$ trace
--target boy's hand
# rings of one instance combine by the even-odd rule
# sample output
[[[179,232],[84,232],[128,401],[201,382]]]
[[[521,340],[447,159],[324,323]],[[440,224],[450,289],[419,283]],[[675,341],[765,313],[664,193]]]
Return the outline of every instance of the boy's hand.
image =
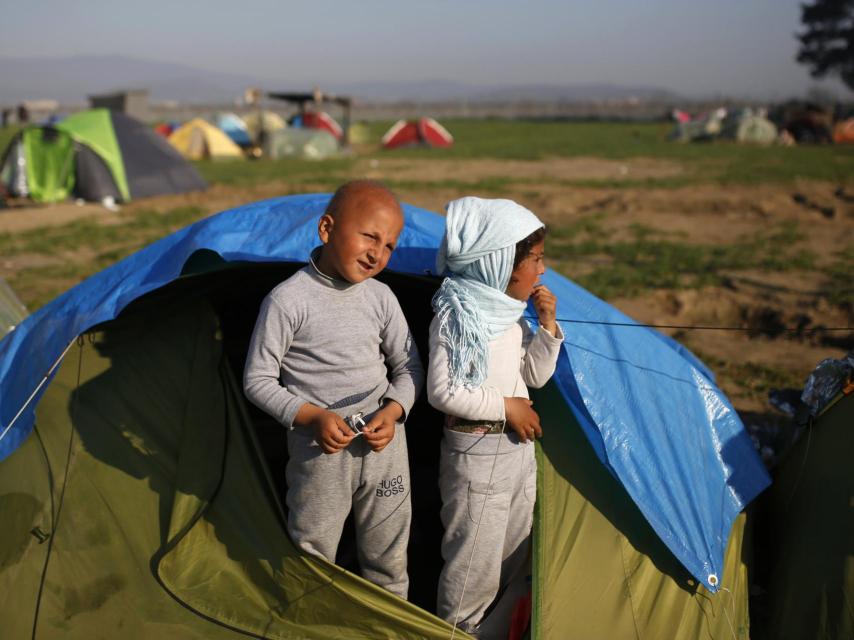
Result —
[[[526,442],[542,436],[542,431],[538,414],[531,408],[533,403],[528,398],[512,397],[504,397],[505,411],[505,417],[506,421],[518,436],[521,442]]]
[[[396,425],[397,420],[403,415],[403,409],[396,401],[390,400],[381,409],[376,412],[368,423],[363,427],[362,431],[366,440],[373,451],[378,452],[384,449],[393,439],[395,435]]]
[[[535,310],[538,316],[540,325],[553,335],[556,335],[556,296],[544,285],[541,284],[534,287],[532,297]]]
[[[306,403],[299,411],[294,422],[299,426],[308,426],[313,430],[315,440],[325,454],[333,454],[340,451],[350,444],[355,435],[342,418],[333,412]]]

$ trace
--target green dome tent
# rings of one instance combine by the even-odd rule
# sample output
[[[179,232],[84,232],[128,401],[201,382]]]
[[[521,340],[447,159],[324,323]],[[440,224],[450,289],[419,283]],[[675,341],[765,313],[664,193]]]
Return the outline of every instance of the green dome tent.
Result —
[[[266,292],[301,266],[315,242],[316,219],[329,196],[296,196],[243,207],[196,223],[90,278],[30,317],[0,343],[0,366],[9,362],[17,344],[25,362],[2,381],[6,398],[35,358],[25,336],[53,341],[58,333],[66,352],[36,402],[31,432],[6,425],[0,469],[0,519],[5,523],[0,552],[0,618],[9,637],[86,638],[99,634],[132,638],[449,638],[451,627],[431,614],[441,560],[437,470],[441,417],[421,400],[407,423],[414,509],[410,554],[410,603],[355,576],[346,532],[337,565],[300,553],[287,538],[282,496],[286,453],[279,424],[245,402],[238,382],[258,307]],[[547,434],[538,447],[538,494],[534,528],[532,636],[537,638],[694,639],[748,637],[744,516],[723,532],[729,539],[719,572],[722,588],[716,595],[698,583],[658,536],[626,489],[601,462],[555,380],[533,397]],[[384,280],[398,296],[423,354],[437,279],[422,275],[435,256],[442,218],[407,207],[407,225]],[[496,607],[490,627],[506,638],[507,608]],[[656,380],[671,401],[683,382],[663,376]],[[689,459],[701,439],[675,444],[681,460]],[[649,337],[666,361],[674,348],[661,336]]]
[[[265,156],[273,159],[289,157],[319,160],[336,155],[339,150],[338,142],[332,134],[325,130],[306,128],[294,128],[288,127],[269,132],[264,142],[263,152]]]
[[[764,116],[749,109],[745,109],[728,116],[723,123],[720,137],[743,143],[762,144],[771,144],[776,141],[778,132],[776,126]]]
[[[98,201],[108,197],[125,202],[135,198],[206,189],[206,184],[194,167],[184,160],[171,145],[142,123],[121,113],[99,108],[77,113],[55,124],[30,126],[21,131],[10,143],[0,160],[0,178],[12,195],[31,198],[38,202],[57,202],[72,195],[88,200]]]

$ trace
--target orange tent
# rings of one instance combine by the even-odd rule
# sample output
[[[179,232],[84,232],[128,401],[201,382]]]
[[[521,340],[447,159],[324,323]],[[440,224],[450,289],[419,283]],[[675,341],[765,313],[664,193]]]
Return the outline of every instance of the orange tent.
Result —
[[[849,118],[849,119],[841,121],[835,125],[833,136],[834,143],[839,144],[854,144],[854,118]]]

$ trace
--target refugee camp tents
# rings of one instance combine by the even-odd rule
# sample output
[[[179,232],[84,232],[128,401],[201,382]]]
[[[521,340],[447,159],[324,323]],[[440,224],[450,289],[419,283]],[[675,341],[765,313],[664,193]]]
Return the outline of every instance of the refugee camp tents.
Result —
[[[161,122],[154,126],[153,130],[164,138],[168,138],[175,129],[181,125],[176,125],[172,123],[166,122]]]
[[[854,551],[851,546],[854,541],[854,468],[854,385],[848,385],[811,423],[776,471],[772,488],[761,500],[765,515],[763,543],[771,570],[766,582],[767,619],[756,637],[760,640],[813,640],[854,637]]]
[[[339,141],[343,139],[344,132],[338,122],[327,113],[323,111],[315,112],[308,111],[295,117],[291,123],[293,127],[300,127],[312,129],[318,129],[326,131],[333,135]]]
[[[12,195],[31,198],[39,202],[61,201],[70,195],[89,200],[102,200],[106,198],[123,201],[149,196],[206,189],[206,184],[196,170],[179,155],[165,140],[144,124],[121,113],[104,109],[95,109],[77,113],[54,125],[26,127],[14,138],[0,160],[0,178]]]
[[[333,156],[338,153],[339,147],[338,142],[334,136],[327,131],[318,129],[304,129],[288,127],[271,132],[266,138],[263,149],[265,156],[271,158],[280,158],[291,157],[318,160]]]
[[[251,111],[243,116],[243,120],[254,144],[260,144],[264,141],[260,139],[263,131],[265,137],[271,133],[287,126],[284,120],[276,113],[271,111],[263,110],[261,111]]]
[[[719,136],[722,130],[723,122],[727,115],[727,110],[724,108],[720,108],[708,113],[700,115],[693,119],[677,121],[670,135],[671,139],[681,142],[709,141]]]
[[[181,126],[170,135],[168,140],[181,154],[185,158],[192,160],[211,159],[219,160],[224,159],[232,160],[244,158],[241,149],[221,130],[200,118],[194,118]]]
[[[453,145],[453,137],[445,128],[432,118],[422,118],[410,121],[399,120],[385,133],[381,141],[384,148],[393,149],[410,146],[449,147]]]
[[[854,118],[850,118],[839,122],[834,126],[833,139],[834,143],[839,144],[854,144]]]
[[[448,638],[450,627],[430,614],[440,562],[436,471],[441,417],[421,402],[407,421],[415,517],[410,547],[411,603],[401,600],[340,567],[297,552],[285,534],[281,479],[285,456],[279,427],[243,399],[239,383],[248,342],[261,299],[275,284],[304,264],[316,242],[316,222],[330,195],[290,196],[243,207],[206,219],[157,242],[87,280],[30,316],[0,343],[0,516],[5,524],[0,554],[0,614],[11,637],[91,637],[93,629],[114,629],[129,637],[234,638],[244,634],[273,638]],[[543,280],[559,297],[558,315],[567,336],[553,381],[533,399],[547,433],[538,447],[539,470],[532,586],[534,637],[649,638],[748,638],[740,511],[767,483],[767,477],[738,418],[704,366],[670,339],[637,324],[559,275],[548,271]],[[443,225],[443,218],[406,205],[406,224],[383,280],[396,292],[424,354],[431,298],[440,281],[431,275]]]
[[[798,144],[820,144],[831,143],[833,139],[832,114],[831,110],[819,104],[807,102],[792,101],[776,107],[772,113],[772,119],[781,131],[785,130]]]
[[[248,147],[252,144],[252,140],[244,120],[238,114],[227,112],[220,112],[215,115],[213,124],[221,130],[236,144],[242,148]]]
[[[749,109],[744,109],[728,114],[722,124],[720,138],[728,139],[743,143],[764,144],[771,144],[776,141],[778,134],[776,126],[764,116]]]

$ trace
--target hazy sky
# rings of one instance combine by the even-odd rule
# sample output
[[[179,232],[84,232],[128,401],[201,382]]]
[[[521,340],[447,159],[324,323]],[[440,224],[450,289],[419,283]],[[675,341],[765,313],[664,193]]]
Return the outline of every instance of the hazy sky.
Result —
[[[552,0],[537,2],[434,0],[429,2],[312,0],[296,3],[268,0],[154,0],[127,2],[120,0],[2,0],[0,7],[0,56],[12,57],[120,54],[145,59],[182,63],[203,68],[252,74],[281,81],[319,83],[443,79],[478,84],[546,83],[550,84],[597,83],[656,85],[690,95],[731,94],[766,97],[800,94],[817,83],[793,60],[798,46],[793,34],[800,29],[798,0]],[[835,80],[820,85],[850,97]]]

